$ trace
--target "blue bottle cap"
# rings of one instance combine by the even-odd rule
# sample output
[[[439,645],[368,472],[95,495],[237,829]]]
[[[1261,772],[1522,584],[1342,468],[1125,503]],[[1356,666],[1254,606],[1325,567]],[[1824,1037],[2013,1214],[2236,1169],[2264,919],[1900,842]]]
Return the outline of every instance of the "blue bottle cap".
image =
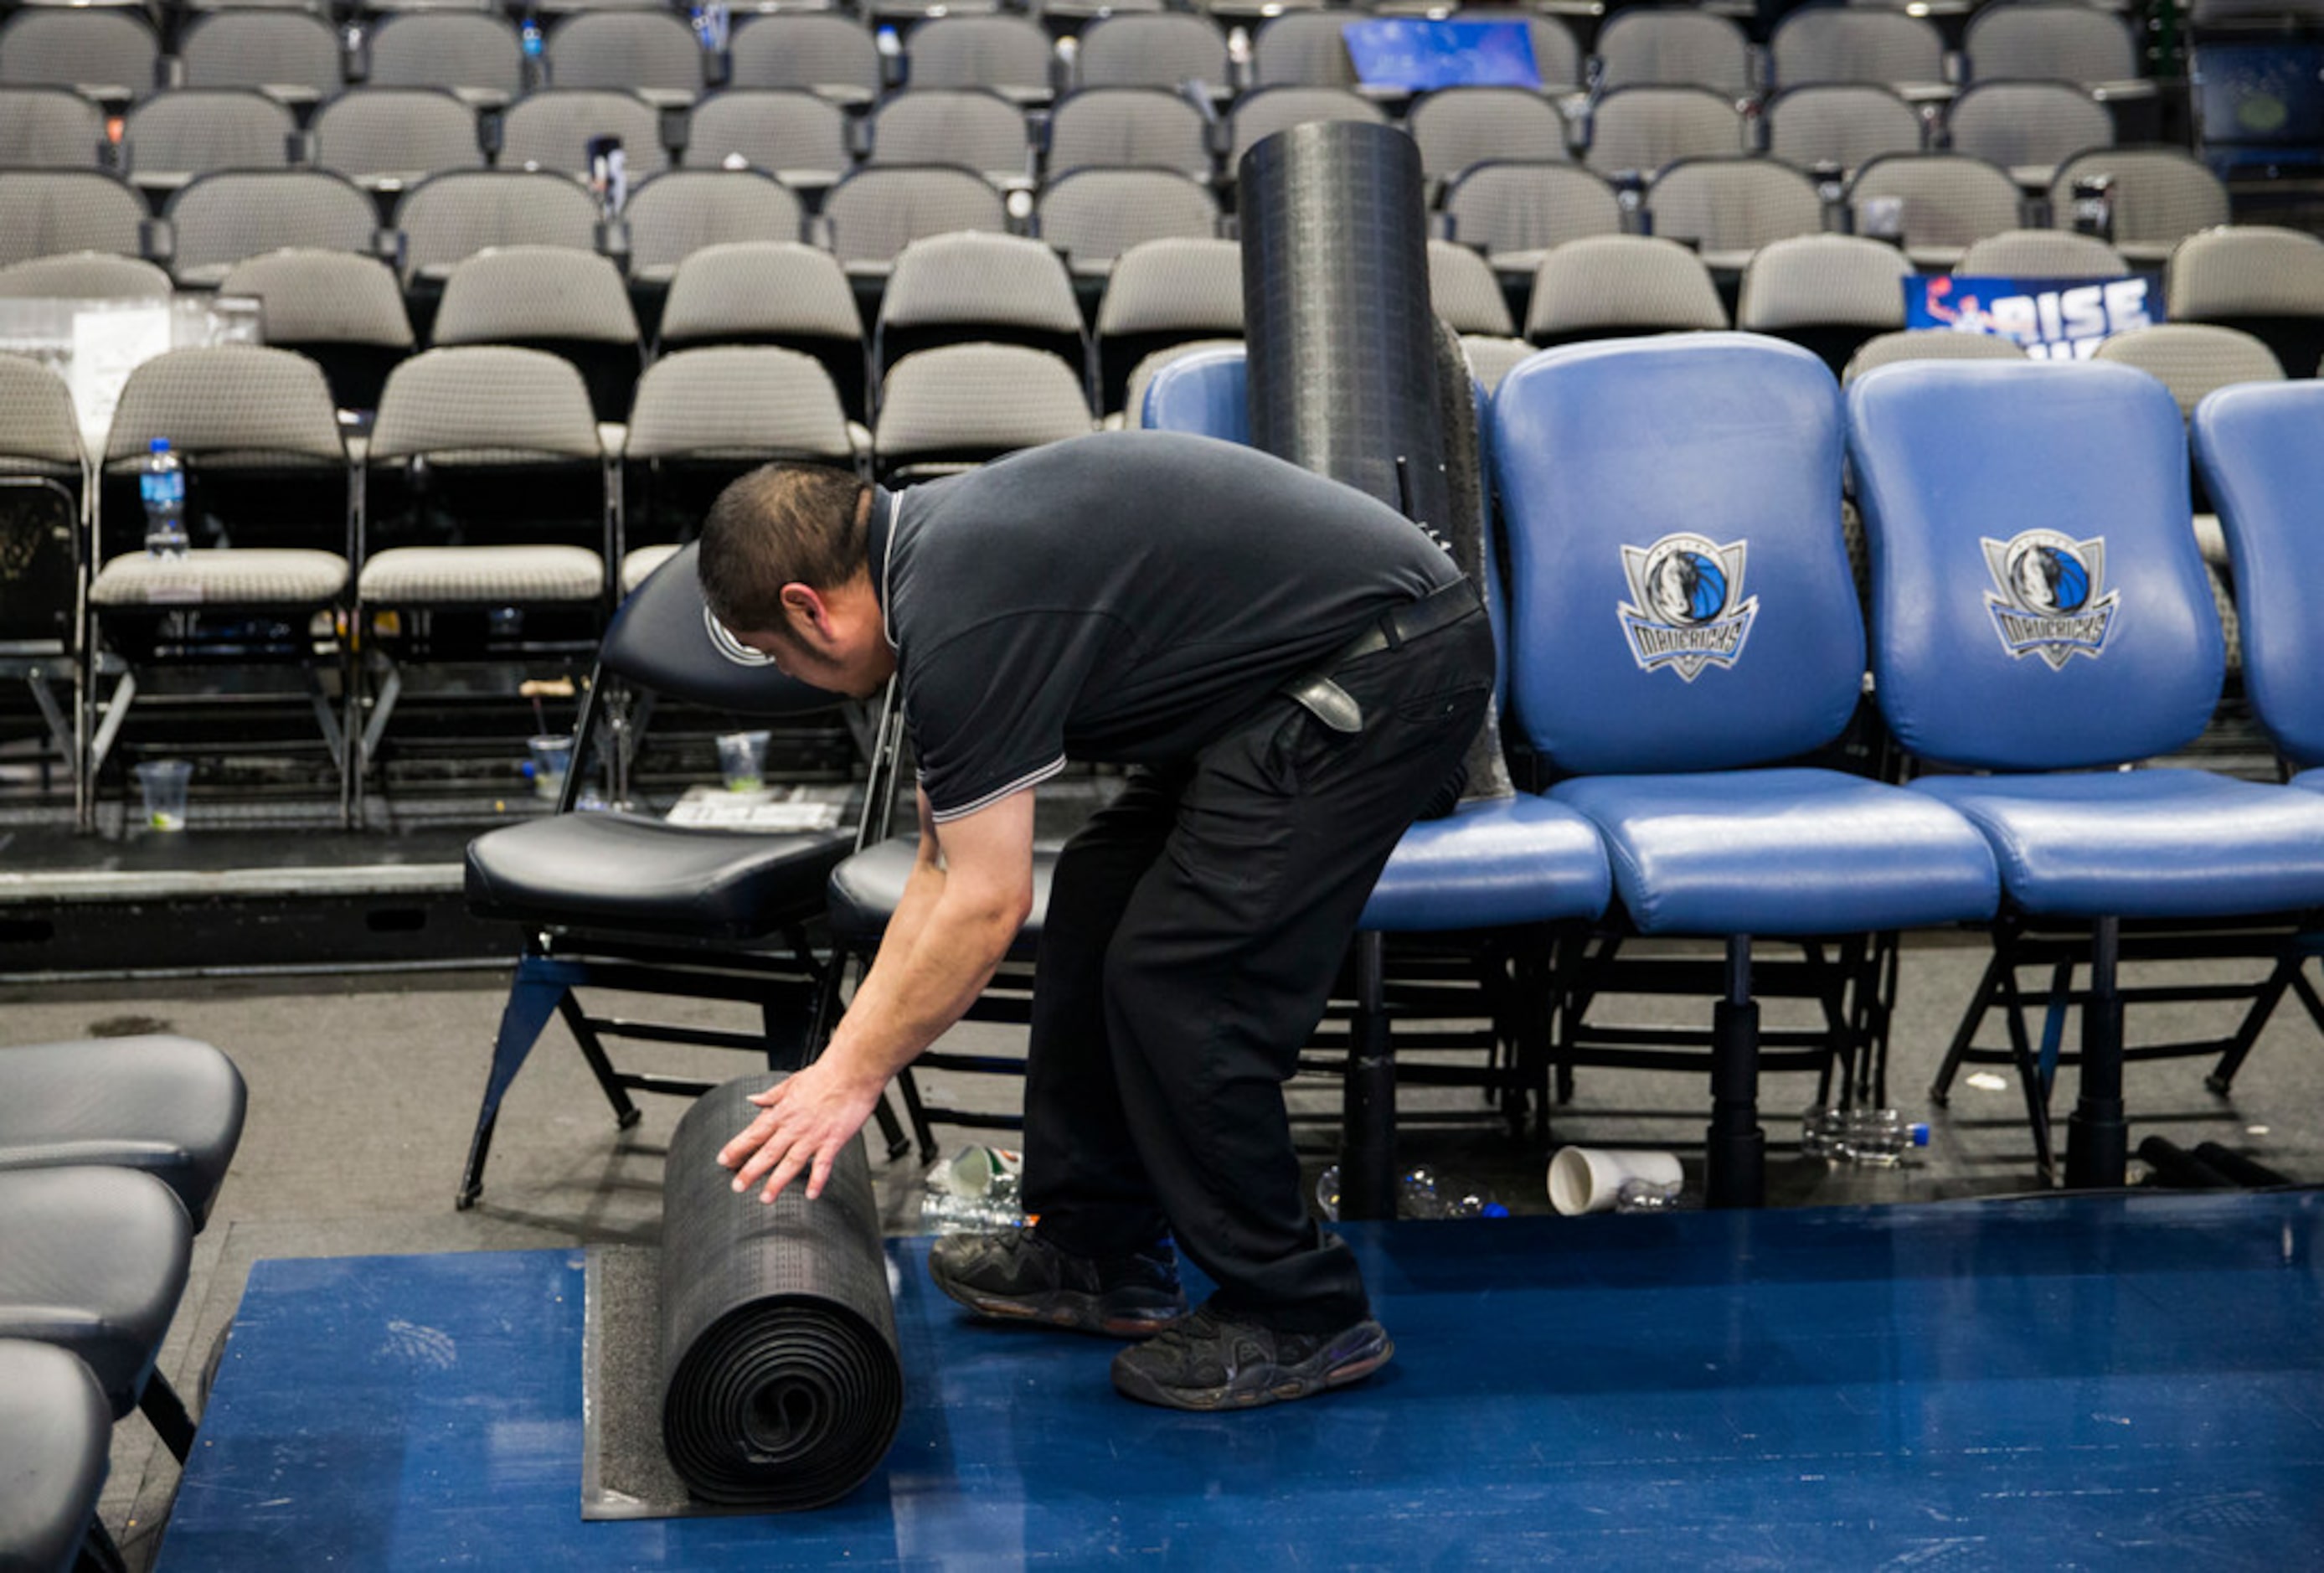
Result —
[[[171,449],[169,439],[157,437],[151,440],[149,445],[149,451],[156,454],[168,452]]]

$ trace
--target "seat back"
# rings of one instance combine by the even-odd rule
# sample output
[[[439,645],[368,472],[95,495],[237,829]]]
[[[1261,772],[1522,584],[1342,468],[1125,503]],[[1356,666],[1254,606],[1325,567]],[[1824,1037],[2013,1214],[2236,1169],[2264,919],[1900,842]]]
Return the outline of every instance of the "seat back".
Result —
[[[2165,249],[2202,230],[2231,221],[2227,189],[2210,170],[2182,150],[2160,146],[2097,148],[2077,154],[2061,164],[2050,188],[2052,224],[2062,228],[2070,226],[2074,181],[2102,175],[2109,180],[2113,242],[2126,250],[2136,245]]]
[[[2172,254],[2169,273],[2169,316],[2173,321],[2209,323],[2240,329],[2265,341],[2287,374],[2297,378],[2315,375],[2324,356],[2324,239],[2297,230],[2244,225],[2200,232],[2182,241]]]
[[[1985,236],[2019,228],[2022,206],[2018,188],[2006,171],[1981,160],[1953,153],[1880,157],[1861,167],[1849,185],[1847,200],[1862,229],[1864,203],[1876,199],[1895,199],[1902,203],[1902,238],[1909,247],[1960,248]]]
[[[1584,159],[1590,168],[1606,175],[1634,173],[1648,176],[1683,158],[1733,155],[1744,152],[1744,121],[1730,100],[1710,89],[1687,87],[1639,86],[1609,91],[1600,101],[1591,118],[1591,142]]]
[[[582,375],[570,362],[539,350],[497,345],[430,349],[399,365],[387,379],[368,451],[367,533],[371,547],[457,542],[469,545],[561,541],[603,550],[606,530],[605,486],[597,422]]]
[[[646,689],[728,714],[769,718],[807,714],[833,707],[837,696],[785,677],[769,661],[752,659],[745,647],[717,638],[701,594],[694,545],[688,544],[622,603],[606,631],[598,654],[602,668]]]
[[[871,32],[860,21],[845,15],[796,13],[736,19],[731,38],[729,82],[735,88],[787,88],[807,89],[839,102],[870,103],[881,88],[881,61]]]
[[[1526,336],[1537,344],[1729,327],[1728,318],[1708,269],[1699,256],[1674,241],[1637,236],[1605,236],[1573,240],[1547,253],[1536,272],[1526,324]]]
[[[1829,83],[1793,88],[1776,96],[1765,110],[1769,154],[1805,171],[1829,163],[1849,171],[1881,155],[1918,153],[1924,146],[1924,126],[1917,111],[1892,88],[1877,84]]]
[[[1743,274],[1736,325],[1745,330],[1775,334],[1816,352],[1837,375],[1866,340],[1883,331],[1901,329],[1904,321],[1904,282],[1915,270],[1895,247],[1859,236],[1812,234],[1775,241],[1756,253]]]
[[[1645,199],[1653,234],[1692,245],[1706,254],[1755,252],[1765,245],[1788,237],[1818,235],[1823,230],[1822,201],[1809,177],[1780,161],[1756,155],[1683,160],[1665,168],[1649,188]]]
[[[448,277],[431,335],[438,346],[509,344],[546,349],[574,362],[585,375],[600,420],[624,420],[640,367],[641,336],[632,302],[619,272],[609,260],[591,254],[557,247],[521,246],[483,251],[458,264]]]
[[[1148,241],[1167,238],[1209,239],[1217,235],[1221,210],[1209,189],[1188,176],[1161,169],[1084,169],[1045,185],[1036,212],[1040,239],[1064,254],[1076,272],[1104,272],[1128,249]]]
[[[88,168],[97,166],[105,134],[103,111],[97,102],[62,87],[15,87],[0,89],[0,167],[37,168]]]
[[[1646,6],[1623,9],[1610,17],[1599,32],[1597,47],[1608,88],[1640,84],[1703,86],[1738,96],[1752,89],[1748,42],[1741,28],[1723,16],[1686,9]]]
[[[37,257],[95,251],[134,256],[140,251],[140,227],[147,210],[143,199],[123,180],[99,171],[0,171],[0,265]]]
[[[273,252],[236,264],[219,282],[220,294],[254,298],[260,302],[263,336],[268,344],[296,349],[321,365],[336,402],[344,409],[375,410],[387,373],[413,349],[414,337],[397,281],[388,265],[377,258],[337,252],[291,249]]]
[[[236,10],[216,12],[187,27],[178,46],[187,85],[193,87],[295,87],[320,96],[335,92],[344,84],[343,58],[337,32],[319,16],[294,11]]]
[[[1162,88],[1121,87],[1084,89],[1068,96],[1057,105],[1051,118],[1045,169],[1051,181],[1080,169],[1102,166],[1164,169],[1205,179],[1213,162],[1206,124],[1199,111],[1179,95]]]
[[[1105,409],[1121,409],[1130,370],[1148,355],[1189,339],[1241,336],[1244,320],[1241,251],[1238,242],[1223,239],[1163,239],[1135,245],[1117,257],[1100,305],[1096,326],[1101,401]]]
[[[771,175],[761,171],[706,168],[666,171],[635,190],[625,209],[633,275],[647,280],[667,280],[686,257],[711,245],[744,242],[791,242],[801,235],[802,215],[798,199]]]
[[[1056,356],[1018,345],[956,344],[922,351],[900,360],[887,372],[874,436],[874,466],[884,479],[964,468],[1015,451],[1087,433],[1095,427],[1079,372]]]
[[[587,252],[595,245],[598,207],[587,190],[566,175],[543,171],[491,170],[448,171],[426,180],[403,194],[397,206],[394,224],[404,234],[406,277],[444,277],[463,260],[490,246],[556,245]]]
[[[1200,80],[1215,88],[1229,86],[1228,44],[1220,28],[1204,15],[1159,11],[1149,14],[1115,14],[1094,23],[1081,33],[1076,60],[1079,83],[1085,87],[1147,87],[1173,89],[1190,80]]]
[[[829,224],[833,251],[844,263],[887,264],[912,241],[922,236],[967,230],[1006,232],[1009,227],[1001,193],[980,176],[964,169],[940,167],[876,166],[861,169],[830,190],[821,215]]]
[[[1825,746],[1849,723],[1860,691],[1865,642],[1840,521],[1841,421],[1839,390],[1828,369],[1807,351],[1767,338],[1727,335],[1569,347],[1533,357],[1507,376],[1494,397],[1489,449],[1508,531],[1511,709],[1535,746],[1561,774],[1728,768],[1776,762]],[[1640,461],[1673,443],[1683,443],[1683,462]]]
[[[589,143],[602,136],[620,139],[629,179],[633,184],[666,167],[669,158],[662,141],[660,112],[633,93],[617,88],[559,88],[530,94],[512,106],[503,116],[499,168],[534,168],[585,175],[590,168]]]
[[[279,249],[295,247],[369,254],[377,230],[376,212],[371,199],[346,179],[323,170],[226,171],[202,176],[172,195],[165,208],[176,238],[173,270],[182,282],[215,284],[235,262]]]
[[[0,82],[30,85],[69,85],[140,96],[154,88],[161,44],[152,25],[139,14],[125,9],[91,9],[33,6],[18,11],[0,30]]]
[[[514,98],[524,88],[523,57],[516,28],[499,15],[444,11],[415,13],[389,18],[372,30],[367,40],[368,81],[373,87],[469,88]]]
[[[2107,110],[2079,86],[2063,82],[1991,81],[1969,86],[1950,106],[1946,120],[1949,143],[1954,150],[2007,168],[2043,167],[2051,169],[2079,152],[2114,143],[2114,123]]]
[[[1445,192],[1442,205],[1456,242],[1482,249],[1490,258],[1532,257],[1572,239],[1588,236],[1620,234],[1623,226],[1619,199],[1603,179],[1588,170],[1556,162],[1491,162],[1471,166]]]
[[[1451,180],[1475,164],[1498,160],[1562,162],[1569,158],[1565,121],[1553,102],[1522,88],[1457,87],[1429,93],[1414,104],[1407,115],[1407,128],[1420,149],[1424,173],[1432,180]]]
[[[2131,79],[2138,74],[2134,40],[2124,20],[2100,8],[2081,5],[2015,4],[1985,7],[1969,23],[1963,39],[1969,76],[1975,80],[1999,79],[2064,80],[2087,85]]]
[[[1434,314],[1448,322],[1456,333],[1509,337],[1516,331],[1508,303],[1490,266],[1480,254],[1452,242],[1431,239],[1427,248],[1431,307]]]
[[[882,165],[953,165],[993,178],[1023,178],[1028,173],[1030,145],[1023,110],[995,92],[980,88],[921,88],[890,97],[872,118],[871,162]]]
[[[625,521],[626,547],[688,539],[722,489],[738,475],[772,459],[803,459],[853,468],[857,460],[837,392],[820,363],[806,354],[777,347],[725,346],[679,352],[659,358],[639,381],[622,456],[630,500]]]
[[[1241,346],[1191,350],[1155,370],[1138,408],[1129,413],[1144,429],[1195,433],[1242,444],[1249,442],[1247,356]]]
[[[2324,545],[2316,530],[2316,500],[2324,495],[2324,445],[2316,436],[2324,427],[2324,383],[2310,382],[2228,388],[2209,396],[2196,411],[2192,431],[2195,455],[2225,531],[2233,564],[2245,686],[2255,714],[2285,757],[2302,764],[2324,763],[2324,663],[2316,660],[2315,608],[2324,596]]]
[[[67,479],[77,488],[80,483],[84,457],[79,422],[69,388],[58,371],[22,356],[0,354],[0,473],[31,473]]]
[[[1880,366],[1904,362],[1925,360],[1982,360],[2024,362],[2028,358],[2023,348],[2008,338],[1992,335],[1964,333],[1942,328],[1902,330],[1884,333],[1865,341],[1849,358],[1841,376],[1844,387]]]
[[[834,180],[851,166],[845,116],[836,105],[801,89],[731,88],[704,100],[692,113],[688,135],[688,168],[699,170],[717,169],[737,154],[751,167],[770,172],[806,171]]]
[[[1007,235],[967,232],[916,239],[899,254],[881,301],[876,330],[875,365],[882,368],[916,351],[948,343],[976,342],[1017,343],[1048,351],[1078,366],[1086,359],[1082,315],[1071,278],[1055,251],[1039,241]]]
[[[601,12],[573,14],[559,22],[550,32],[545,49],[550,83],[566,88],[645,88],[692,94],[701,92],[705,83],[704,50],[685,21],[669,12]]]
[[[1231,118],[1228,173],[1232,176],[1248,149],[1262,139],[1295,125],[1314,122],[1344,120],[1385,124],[1388,117],[1377,105],[1342,88],[1292,85],[1261,88],[1240,97]]]
[[[2162,323],[2110,336],[2099,343],[2093,358],[2135,367],[2164,384],[2184,418],[2190,419],[2203,399],[2218,389],[2238,384],[2283,381],[2283,369],[2263,341],[2237,330],[2203,324]]]
[[[1773,81],[1784,88],[1810,82],[1937,83],[1944,81],[1942,37],[1928,21],[1897,11],[1847,6],[1812,6],[1791,13],[1774,31],[1769,44]]]
[[[482,168],[484,162],[475,110],[447,89],[424,87],[369,87],[343,94],[319,107],[312,124],[318,165],[356,180],[390,174],[407,180],[447,170]]]
[[[866,348],[859,309],[846,275],[830,253],[800,244],[737,243],[709,247],[686,257],[674,273],[659,328],[660,348],[721,342],[769,344],[792,347],[812,355],[824,365],[852,419],[866,416]]]
[[[1315,11],[1281,14],[1259,26],[1252,41],[1252,81],[1255,86],[1289,85],[1328,88],[1353,88],[1359,80],[1342,33],[1346,19],[1336,14]]]
[[[188,88],[158,94],[133,106],[124,122],[123,150],[125,165],[135,173],[200,174],[213,171],[281,169],[290,162],[289,137],[296,126],[290,109],[254,89]]]
[[[82,252],[31,259],[0,268],[0,299],[166,299],[173,290],[169,275],[155,264],[135,258],[98,252]]]
[[[2225,665],[2223,635],[2191,527],[2183,431],[2177,407],[2159,383],[2127,368],[2098,362],[1894,364],[1861,376],[1849,388],[1849,442],[1870,546],[1876,688],[1883,715],[1904,746],[1924,760],[2002,770],[2096,767],[2149,757],[2184,746],[2206,726],[2219,697]]]
[[[2066,230],[2034,230],[2019,229],[1986,236],[1970,244],[1953,270],[1958,274],[2061,278],[2110,278],[2127,274],[2133,270],[2120,253],[2098,237]]]
[[[905,41],[911,84],[916,88],[982,88],[1001,89],[1013,95],[1046,96],[1051,86],[1052,51],[1048,37],[1038,24],[1017,14],[936,16],[915,26]]]

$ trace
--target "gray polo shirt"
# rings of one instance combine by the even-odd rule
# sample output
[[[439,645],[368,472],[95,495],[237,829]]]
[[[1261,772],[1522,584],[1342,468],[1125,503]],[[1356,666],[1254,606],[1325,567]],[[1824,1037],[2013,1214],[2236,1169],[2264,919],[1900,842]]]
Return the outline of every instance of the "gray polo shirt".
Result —
[[[1365,495],[1252,449],[1207,438],[1142,431],[1100,434],[1028,450],[968,474],[875,497],[869,546],[872,577],[901,673],[906,717],[936,819],[959,819],[1057,773],[1072,759],[1156,765],[1186,759],[1251,713],[1286,680],[1323,662],[1384,611],[1453,582],[1458,571],[1443,551],[1405,517]]]

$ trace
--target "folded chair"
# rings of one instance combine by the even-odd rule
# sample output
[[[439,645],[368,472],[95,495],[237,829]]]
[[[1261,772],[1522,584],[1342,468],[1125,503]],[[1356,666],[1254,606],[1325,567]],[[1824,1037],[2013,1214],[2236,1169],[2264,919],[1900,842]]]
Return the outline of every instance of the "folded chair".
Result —
[[[630,700],[657,694],[754,720],[797,719],[835,708],[835,696],[794,683],[736,643],[714,637],[688,545],[622,603],[604,640],[576,733],[575,762],[555,815],[489,832],[469,844],[466,891],[473,912],[521,924],[526,936],[500,1026],[456,1206],[466,1209],[477,1199],[501,1103],[551,1016],[564,1020],[624,1130],[640,1119],[632,1091],[696,1096],[715,1084],[614,1068],[604,1045],[608,1038],[728,1048],[761,1054],[770,1069],[796,1069],[816,1040],[814,1019],[838,962],[817,959],[807,928],[823,912],[827,876],[859,842],[854,828],[776,834],[681,826],[631,811],[575,812],[589,752],[624,749]],[[589,987],[756,1004],[763,1025],[758,1033],[657,1023],[590,1013],[575,991]],[[891,749],[876,754],[866,801],[882,801]],[[900,1132],[883,1101],[879,1115],[893,1151],[900,1152]]]
[[[1555,1053],[1581,1062],[1701,1066],[1698,1034],[1593,1023],[1589,1012],[1601,993],[1716,991],[1709,1060],[1713,1104],[1704,1195],[1712,1207],[1757,1206],[1763,1197],[1765,1141],[1757,1107],[1764,1036],[1770,1064],[1824,1072],[1863,1061],[1876,1032],[1866,937],[1991,918],[1997,897],[1993,856],[1968,822],[1938,803],[1847,770],[1792,763],[1830,752],[1857,716],[1865,637],[1840,528],[1840,392],[1828,367],[1804,348],[1752,336],[1718,334],[1567,347],[1534,357],[1507,377],[1495,398],[1491,446],[1509,531],[1511,708],[1561,802],[1593,821],[1609,847],[1621,921],[1569,961]],[[1801,943],[1806,966],[1788,985],[1821,1004],[1821,1030],[1761,1032],[1757,997],[1779,974],[1755,980],[1754,942],[1770,937]],[[1723,965],[1643,962],[1618,971],[1619,945],[1630,934],[1718,939]]]
[[[1860,377],[1849,391],[1850,447],[1871,547],[1875,691],[1898,745],[1928,769],[1911,790],[1967,815],[1994,850],[2005,893],[1986,989],[2009,967],[2027,929],[2086,930],[2090,936],[2077,1106],[2070,1121],[2064,1177],[2075,1188],[2121,1185],[2127,1155],[2120,961],[2126,924],[2149,919],[2183,925],[2293,914],[2324,904],[2324,798],[2291,789],[2186,768],[2120,768],[2181,750],[2208,726],[2220,694],[2225,660],[2220,625],[2192,532],[2180,412],[2162,384],[2128,368],[2098,363],[1928,363],[1891,365]],[[2015,1050],[2046,1160],[2046,1063],[2034,1065],[2020,1039]],[[2052,993],[2052,1017],[2066,1000],[2063,980]]]

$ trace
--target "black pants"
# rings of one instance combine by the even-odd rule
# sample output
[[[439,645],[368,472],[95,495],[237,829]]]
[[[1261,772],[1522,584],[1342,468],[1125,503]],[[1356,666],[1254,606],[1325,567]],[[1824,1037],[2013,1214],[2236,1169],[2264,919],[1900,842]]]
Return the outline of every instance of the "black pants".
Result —
[[[1317,1228],[1306,1208],[1281,1088],[1320,1017],[1367,897],[1404,829],[1456,768],[1485,711],[1494,665],[1489,626],[1481,612],[1423,637],[1348,662],[1333,675],[1365,712],[1360,733],[1334,733],[1287,698],[1276,699],[1178,769],[1139,772],[1065,848],[1055,874],[1038,957],[1026,1098],[1024,1196],[1045,1233],[1078,1254],[1107,1254],[1147,1245],[1166,1232],[1219,1284],[1222,1308],[1259,1314],[1286,1330],[1335,1330],[1370,1313],[1353,1254]]]

